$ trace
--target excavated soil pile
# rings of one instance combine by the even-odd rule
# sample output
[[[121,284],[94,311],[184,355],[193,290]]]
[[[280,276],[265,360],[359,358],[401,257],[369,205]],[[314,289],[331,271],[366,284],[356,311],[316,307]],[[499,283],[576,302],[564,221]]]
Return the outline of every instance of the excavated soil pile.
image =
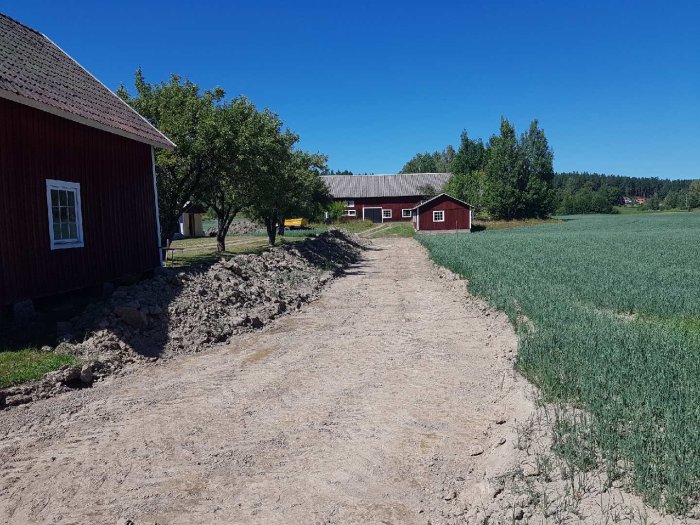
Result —
[[[51,396],[71,388],[86,386],[99,378],[113,373],[129,363],[195,352],[229,340],[233,335],[263,326],[272,319],[288,311],[295,310],[316,297],[323,286],[350,264],[358,260],[362,247],[356,240],[339,231],[331,231],[296,244],[273,248],[260,254],[235,256],[206,267],[179,272],[160,268],[154,277],[130,286],[120,287],[105,301],[90,305],[66,331],[71,332],[55,351],[71,354],[85,362],[82,366],[68,366],[48,374],[40,381],[0,390],[0,408],[16,405]]]

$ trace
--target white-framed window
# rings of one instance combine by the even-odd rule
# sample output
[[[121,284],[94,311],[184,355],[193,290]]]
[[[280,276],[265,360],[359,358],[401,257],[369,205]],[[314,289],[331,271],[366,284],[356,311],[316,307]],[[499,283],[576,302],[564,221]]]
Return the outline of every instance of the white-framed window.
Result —
[[[353,208],[355,205],[354,200],[347,200],[346,205],[346,207],[351,208]]]
[[[433,212],[433,222],[444,222],[445,220],[445,214],[444,210],[436,210],[434,211]]]
[[[410,209],[402,209],[402,218],[408,218],[412,217],[412,210]]]
[[[69,182],[47,179],[46,185],[49,225],[50,245],[51,250],[84,247],[80,192],[80,183]]]
[[[391,219],[392,217],[392,210],[390,209],[382,209],[382,218],[385,219]]]
[[[346,209],[343,214],[345,216],[352,217],[356,217],[357,212],[355,211],[357,210]]]

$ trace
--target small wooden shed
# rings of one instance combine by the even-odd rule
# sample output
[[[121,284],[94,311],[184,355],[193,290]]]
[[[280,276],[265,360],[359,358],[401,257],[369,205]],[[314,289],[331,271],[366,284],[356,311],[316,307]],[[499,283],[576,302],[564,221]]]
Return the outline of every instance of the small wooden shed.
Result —
[[[183,213],[180,217],[179,223],[181,235],[188,237],[201,237],[205,236],[203,225],[203,217],[207,210],[201,205],[193,203],[188,203],[185,207]]]
[[[467,203],[445,193],[442,193],[434,197],[415,206],[412,211],[413,224],[416,231],[463,231],[467,232],[471,230],[472,218],[472,206]]]

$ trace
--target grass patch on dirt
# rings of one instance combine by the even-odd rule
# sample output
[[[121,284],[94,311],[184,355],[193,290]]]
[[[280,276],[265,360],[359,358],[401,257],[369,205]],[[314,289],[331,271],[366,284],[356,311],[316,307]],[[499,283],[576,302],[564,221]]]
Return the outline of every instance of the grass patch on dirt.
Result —
[[[343,230],[349,233],[361,233],[377,225],[371,221],[357,219],[359,220],[354,220],[344,221],[339,223],[335,223],[328,226],[330,228],[334,228]]]
[[[545,228],[541,226],[483,232],[479,235],[418,236],[436,262],[468,278],[470,290],[509,314],[521,338],[517,367],[540,388],[546,400],[580,408],[587,416],[566,426],[570,443],[585,443],[604,458],[608,471],[616,470],[619,461],[626,465],[628,485],[644,497],[648,503],[680,515],[700,501],[700,287],[700,215],[692,213],[645,214],[567,217],[565,222]]]
[[[0,351],[0,388],[4,388],[21,383],[34,380],[39,379],[46,373],[57,369],[64,365],[71,364],[75,364],[78,362],[74,357],[62,354],[58,354],[50,352],[42,352],[35,349],[25,349],[16,351]]]
[[[398,224],[393,224],[377,231],[369,234],[369,238],[413,237],[415,236],[415,231],[411,223],[400,223]]]

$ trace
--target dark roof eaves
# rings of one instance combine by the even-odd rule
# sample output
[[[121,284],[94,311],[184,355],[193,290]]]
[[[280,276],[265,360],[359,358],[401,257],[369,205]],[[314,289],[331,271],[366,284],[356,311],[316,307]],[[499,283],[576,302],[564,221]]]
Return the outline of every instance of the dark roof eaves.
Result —
[[[31,98],[22,96],[10,91],[0,90],[0,97],[36,109],[83,125],[120,136],[156,147],[173,150],[176,146],[168,138],[168,143],[148,139],[140,135],[134,134],[118,128],[101,123],[41,102]]]

